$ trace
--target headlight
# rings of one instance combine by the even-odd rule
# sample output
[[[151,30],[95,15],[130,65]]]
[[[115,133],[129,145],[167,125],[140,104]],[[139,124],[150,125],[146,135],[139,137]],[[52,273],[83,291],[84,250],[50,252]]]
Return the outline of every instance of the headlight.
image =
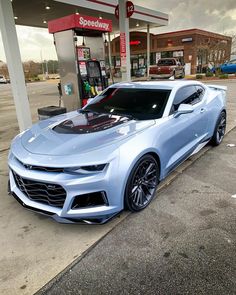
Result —
[[[90,174],[104,171],[105,167],[109,164],[99,164],[97,165],[92,165],[84,166],[73,168],[68,168],[64,169],[65,171],[66,172],[73,173]]]

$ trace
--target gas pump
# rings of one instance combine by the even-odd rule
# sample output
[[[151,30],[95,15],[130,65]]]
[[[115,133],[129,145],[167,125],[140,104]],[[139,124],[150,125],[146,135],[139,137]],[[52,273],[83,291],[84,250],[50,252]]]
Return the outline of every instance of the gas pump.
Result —
[[[90,60],[90,49],[85,47],[77,47],[77,52],[78,64],[80,79],[81,83],[79,84],[82,101],[82,107],[86,104],[88,99],[94,97],[100,93],[108,86],[108,79],[106,74],[105,61],[101,60],[99,61],[95,59]]]
[[[63,105],[66,107],[67,111],[75,110],[86,104],[88,99],[97,95],[108,86],[108,79],[106,74],[105,55],[105,51],[103,39],[103,33],[112,31],[112,21],[88,16],[74,14],[48,22],[48,28],[50,33],[53,33],[55,45],[59,63],[59,70],[61,81],[61,85]],[[78,38],[79,36],[83,37],[83,44],[78,46]]]
[[[81,82],[82,105],[86,104],[88,99],[91,98],[95,97],[97,95],[102,92],[102,90],[106,88],[106,86],[103,82],[103,79],[99,62],[95,60],[89,60],[87,61],[81,61],[79,62],[79,66],[81,78],[82,84]]]

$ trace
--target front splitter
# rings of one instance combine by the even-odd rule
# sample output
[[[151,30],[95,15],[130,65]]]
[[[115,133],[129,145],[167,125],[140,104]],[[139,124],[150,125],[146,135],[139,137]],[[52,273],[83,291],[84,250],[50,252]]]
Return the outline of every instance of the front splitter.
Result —
[[[95,218],[84,219],[70,218],[65,218],[61,217],[54,213],[49,211],[47,211],[29,206],[22,201],[14,192],[10,192],[11,195],[25,208],[29,210],[40,214],[46,216],[53,218],[56,221],[60,223],[69,224],[82,224],[99,225],[107,223],[109,221],[119,214],[120,212],[115,213],[110,215],[107,215],[103,217]]]

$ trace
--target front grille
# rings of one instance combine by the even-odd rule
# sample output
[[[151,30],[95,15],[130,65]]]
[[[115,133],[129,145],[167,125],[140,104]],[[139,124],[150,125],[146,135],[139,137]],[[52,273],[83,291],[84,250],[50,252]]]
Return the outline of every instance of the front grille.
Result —
[[[23,178],[19,175],[12,171],[17,187],[31,200],[40,203],[56,207],[62,208],[64,204],[66,197],[66,192],[63,187],[57,184],[45,183],[31,180]]]
[[[50,167],[41,166],[26,164],[22,162],[18,159],[17,159],[19,163],[25,167],[26,169],[30,170],[34,170],[46,172],[55,172],[60,173],[64,172],[64,168]]]
[[[47,167],[32,165],[23,164],[26,169],[33,170],[48,172],[55,172],[60,173],[64,171],[64,169],[63,168]]]

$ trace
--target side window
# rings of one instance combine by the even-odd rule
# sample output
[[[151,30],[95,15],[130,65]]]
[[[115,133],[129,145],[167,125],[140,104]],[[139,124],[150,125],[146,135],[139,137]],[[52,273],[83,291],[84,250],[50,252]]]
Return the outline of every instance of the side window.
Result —
[[[196,93],[197,91],[196,96],[196,97],[194,101],[193,100],[192,104],[195,104],[199,102],[203,99],[205,92],[204,88],[201,86],[195,86],[196,88]]]
[[[177,110],[180,104],[189,104],[193,105],[201,101],[204,95],[204,91],[203,87],[199,86],[192,86],[194,85],[190,86],[184,87],[178,90],[175,96],[173,104],[171,110],[170,114],[171,114]]]

